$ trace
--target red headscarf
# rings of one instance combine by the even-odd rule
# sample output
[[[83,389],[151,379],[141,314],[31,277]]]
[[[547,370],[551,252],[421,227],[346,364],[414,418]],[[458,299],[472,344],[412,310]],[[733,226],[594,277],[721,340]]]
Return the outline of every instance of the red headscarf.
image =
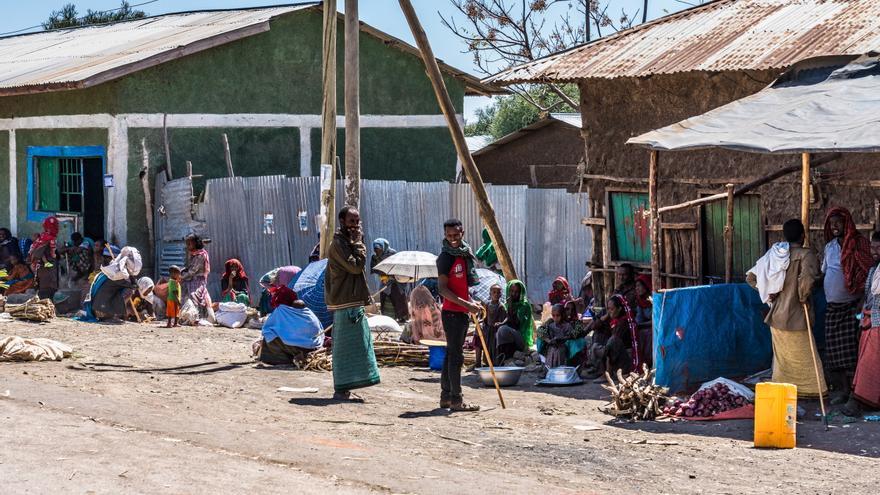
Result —
[[[270,304],[272,308],[276,308],[281,305],[290,306],[299,298],[295,291],[286,286],[276,286],[269,289],[272,296]]]
[[[834,239],[830,226],[830,217],[837,216],[843,220],[844,228],[841,244],[841,265],[847,290],[852,294],[856,294],[864,289],[868,273],[873,264],[872,257],[870,253],[870,242],[866,237],[858,232],[851,214],[845,207],[832,207],[826,214],[824,229],[826,243]]]
[[[566,278],[562,276],[558,276],[555,280],[551,289],[548,293],[548,301],[552,304],[562,304],[571,299],[571,292],[570,285]],[[554,286],[558,283],[561,283],[563,287],[561,290],[557,290]]]
[[[647,294],[641,297],[637,296],[635,301],[637,305],[641,308],[647,308],[651,306],[650,298],[652,291],[652,284],[651,275],[644,274],[637,277],[636,281],[644,284],[647,289]]]
[[[225,272],[223,276],[222,280],[228,280],[234,270],[237,273],[236,280],[242,280],[246,286],[249,284],[249,279],[241,262],[237,259],[230,259],[225,262]]]
[[[51,216],[44,219],[42,223],[43,231],[32,244],[31,251],[49,244],[51,251],[55,252],[55,244],[59,229],[59,222],[56,216]]]

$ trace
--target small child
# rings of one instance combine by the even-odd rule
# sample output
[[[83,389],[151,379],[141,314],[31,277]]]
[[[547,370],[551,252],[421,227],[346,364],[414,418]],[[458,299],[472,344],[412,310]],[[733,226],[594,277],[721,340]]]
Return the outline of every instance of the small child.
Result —
[[[573,328],[570,322],[564,321],[564,306],[561,304],[554,304],[551,310],[552,319],[543,325],[539,332],[539,336],[545,345],[544,348],[547,368],[552,368],[561,366],[565,366],[568,360],[568,355],[566,343],[571,336]]]
[[[178,327],[178,319],[181,303],[181,288],[180,284],[181,274],[181,269],[174,265],[169,268],[169,279],[167,288],[166,307],[166,316],[168,320],[167,328]]]
[[[486,306],[486,315],[481,325],[488,350],[482,349],[482,343],[476,334],[474,339],[475,357],[475,368],[482,367],[482,361],[483,353],[486,352],[488,357],[495,363],[496,333],[501,324],[507,319],[506,309],[504,305],[501,301],[502,289],[500,285],[495,284],[490,287],[490,301]]]

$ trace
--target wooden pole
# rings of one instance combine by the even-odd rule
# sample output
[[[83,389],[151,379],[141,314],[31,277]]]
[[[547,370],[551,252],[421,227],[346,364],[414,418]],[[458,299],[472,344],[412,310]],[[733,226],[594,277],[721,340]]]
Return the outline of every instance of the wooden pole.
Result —
[[[167,181],[171,181],[173,179],[171,161],[170,147],[169,142],[167,124],[167,114],[163,114],[163,140],[165,155],[165,172]]]
[[[186,176],[188,177],[192,177],[193,175],[192,170],[192,162],[190,161],[186,161]]]
[[[336,71],[337,59],[336,55],[337,39],[337,0],[325,0],[323,6],[323,73],[321,166],[322,188],[321,207],[324,221],[320,239],[320,248],[321,258],[326,258],[335,228],[335,183],[336,131],[336,117],[337,113],[336,98]]]
[[[734,184],[727,184],[726,226],[724,230],[725,250],[725,283],[731,283],[732,279],[733,264],[734,226]]]
[[[456,117],[454,106],[445,86],[443,78],[429,42],[410,0],[398,0],[418,46],[440,107],[445,117],[464,172],[470,184],[475,196],[481,218],[488,231],[506,279],[510,280],[518,278],[511,258],[480,174],[468,149],[463,131]]]
[[[478,336],[482,345],[482,349],[485,350],[486,359],[490,369],[490,373],[492,377],[499,399],[502,409],[506,409],[506,407],[497,377],[496,377],[494,365],[490,354],[488,350],[489,349],[479,323],[479,320],[476,314],[472,314],[471,316]]]
[[[814,366],[814,370],[816,377],[821,410],[823,417],[823,422],[826,432],[829,428],[828,423],[828,419],[824,403],[824,393],[821,376],[820,376],[816,349],[811,324],[810,314],[807,304],[804,302],[803,307],[807,323],[808,339],[810,346],[810,350]]]
[[[659,152],[656,150],[650,150],[649,177],[649,195],[651,246],[651,261],[652,283],[653,290],[657,291],[661,289],[660,257],[660,219],[658,189],[658,184]]]
[[[142,168],[140,174],[140,178],[143,190],[148,238],[148,242],[147,259],[152,259],[152,251],[155,247],[153,208],[152,194],[149,183],[150,174],[149,165],[149,155],[144,137],[141,142],[142,152]]]
[[[235,177],[232,163],[231,156],[230,148],[227,134],[223,132],[222,137],[222,141],[224,150],[228,176],[231,177]],[[191,170],[190,173],[191,176]]]
[[[344,76],[345,124],[345,204],[358,207],[360,198],[360,129],[359,120],[360,116],[359,105],[359,25],[358,0],[345,0],[345,53]]]
[[[802,187],[801,216],[801,220],[805,227],[806,232],[804,244],[805,247],[809,247],[810,243],[810,233],[809,229],[810,221],[809,209],[810,191],[810,153],[802,153]]]

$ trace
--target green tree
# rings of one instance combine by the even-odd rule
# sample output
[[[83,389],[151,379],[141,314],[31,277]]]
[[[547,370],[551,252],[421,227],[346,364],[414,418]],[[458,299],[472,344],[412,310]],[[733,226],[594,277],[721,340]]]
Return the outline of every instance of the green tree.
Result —
[[[146,13],[140,10],[136,10],[132,8],[128,1],[123,0],[119,8],[105,11],[94,11],[89,9],[84,16],[80,17],[75,4],[71,3],[65,4],[59,11],[53,11],[47,21],[42,23],[43,28],[47,30],[75,27],[97,24],[102,24],[134,19],[138,19],[146,17]]]
[[[535,122],[545,113],[552,112],[578,112],[572,108],[558,95],[544,86],[533,86],[528,91],[528,98],[518,94],[506,96],[495,97],[491,105],[475,111],[476,121],[465,126],[465,132],[467,136],[482,135],[490,135],[494,140],[518,130]],[[577,100],[578,91],[576,85],[562,85],[560,89],[571,99]],[[535,103],[546,110],[539,110]]]

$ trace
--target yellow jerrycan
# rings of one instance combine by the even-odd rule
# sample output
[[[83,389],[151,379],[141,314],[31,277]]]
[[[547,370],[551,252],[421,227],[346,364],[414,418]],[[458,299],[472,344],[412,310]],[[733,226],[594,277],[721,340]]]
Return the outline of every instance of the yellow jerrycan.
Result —
[[[796,444],[797,396],[797,388],[794,384],[778,383],[758,383],[756,388],[754,432],[754,446],[758,448],[794,448]]]

